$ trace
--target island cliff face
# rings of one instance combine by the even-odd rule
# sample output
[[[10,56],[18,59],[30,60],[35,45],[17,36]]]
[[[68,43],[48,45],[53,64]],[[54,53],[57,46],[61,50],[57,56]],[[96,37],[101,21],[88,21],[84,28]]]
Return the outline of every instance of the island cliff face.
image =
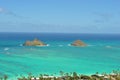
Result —
[[[84,42],[80,40],[77,40],[75,41],[70,45],[75,46],[81,46],[82,47],[87,46]]]
[[[32,40],[34,41],[27,41],[22,45],[27,46],[45,46],[47,45],[43,42],[37,39]]]

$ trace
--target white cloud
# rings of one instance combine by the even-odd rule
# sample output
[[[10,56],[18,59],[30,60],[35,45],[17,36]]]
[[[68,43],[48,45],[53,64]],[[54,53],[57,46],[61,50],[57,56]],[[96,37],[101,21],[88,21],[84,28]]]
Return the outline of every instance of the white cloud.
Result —
[[[0,13],[2,13],[8,15],[13,15],[13,12],[10,11],[4,8],[0,7]]]
[[[4,13],[6,11],[4,9],[0,7],[0,13]]]
[[[23,18],[23,17],[18,15],[13,12],[1,7],[0,8],[0,14],[10,15],[16,17]]]

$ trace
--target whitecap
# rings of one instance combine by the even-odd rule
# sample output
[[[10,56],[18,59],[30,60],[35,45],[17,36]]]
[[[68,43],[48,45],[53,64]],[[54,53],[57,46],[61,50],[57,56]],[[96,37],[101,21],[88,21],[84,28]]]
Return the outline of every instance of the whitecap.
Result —
[[[18,45],[21,46],[23,46],[23,44]]]
[[[43,46],[39,45],[36,45],[36,47],[42,47],[51,46],[48,44],[46,45],[41,45]]]
[[[71,44],[68,44],[68,46],[71,46]]]
[[[9,48],[4,48],[5,51],[9,50]]]
[[[62,47],[64,45],[59,45],[57,46]]]
[[[106,46],[106,48],[112,48],[112,46],[108,46],[110,45]]]
[[[48,46],[50,46],[50,44],[45,45]]]
[[[89,46],[96,46],[94,45],[86,45]]]

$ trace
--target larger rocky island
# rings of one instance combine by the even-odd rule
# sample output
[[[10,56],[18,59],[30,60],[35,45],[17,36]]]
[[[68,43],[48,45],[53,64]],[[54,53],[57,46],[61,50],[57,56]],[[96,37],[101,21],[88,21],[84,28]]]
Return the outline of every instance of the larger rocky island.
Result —
[[[74,41],[71,45],[74,46],[76,46],[83,47],[88,45],[83,42],[84,41],[79,40]]]
[[[45,46],[48,45],[43,42],[37,39],[32,40],[34,41],[27,41],[22,45],[27,46]]]

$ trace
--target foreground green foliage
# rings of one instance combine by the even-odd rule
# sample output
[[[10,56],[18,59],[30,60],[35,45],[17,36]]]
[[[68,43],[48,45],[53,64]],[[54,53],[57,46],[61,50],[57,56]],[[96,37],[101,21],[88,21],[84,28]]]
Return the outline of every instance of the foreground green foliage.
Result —
[[[8,76],[6,75],[2,76],[4,77],[0,77],[0,80],[8,80]]]
[[[97,72],[96,74],[90,75],[91,76],[78,74],[76,72],[66,73],[62,71],[60,71],[60,76],[59,77],[47,75],[48,74],[40,74],[38,77],[34,76],[30,73],[29,72],[28,76],[22,76],[17,78],[16,80],[120,80],[120,71],[119,70],[115,71],[114,71],[110,74],[105,74],[107,73],[100,74]],[[4,75],[4,77],[1,77],[0,80],[9,80],[7,75]]]
[[[58,77],[46,75],[42,75],[42,73],[39,77],[35,77],[30,74],[26,77],[22,77],[17,79],[20,80],[120,80],[120,72],[118,69],[117,71],[113,71],[113,73],[111,74],[102,73],[104,74],[98,74],[98,71],[96,74],[88,76],[89,75],[82,75],[75,73],[77,72],[69,73],[65,73],[62,71],[60,71],[60,75],[62,76]]]

